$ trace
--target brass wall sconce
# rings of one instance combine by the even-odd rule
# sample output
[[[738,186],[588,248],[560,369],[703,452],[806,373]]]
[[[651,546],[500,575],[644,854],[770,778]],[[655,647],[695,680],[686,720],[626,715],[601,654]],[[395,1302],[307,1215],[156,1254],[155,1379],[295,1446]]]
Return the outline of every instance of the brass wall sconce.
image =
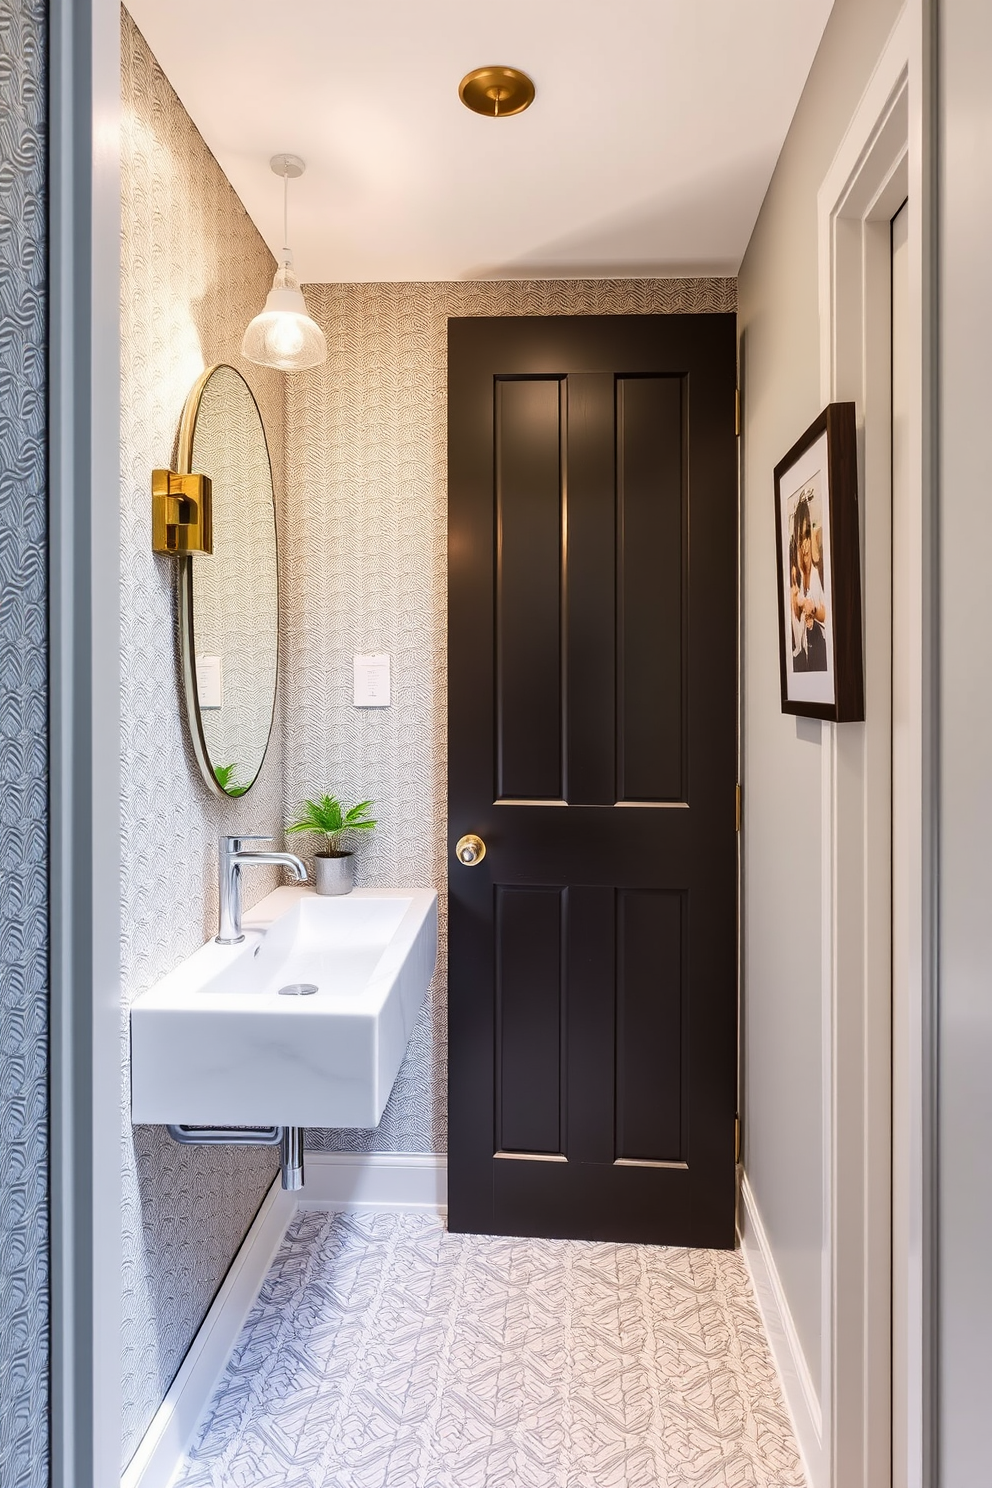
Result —
[[[152,473],[152,547],[154,552],[176,555],[194,554],[209,555],[213,554],[212,513],[212,489],[210,477],[202,474],[180,474],[168,469],[155,469]]]

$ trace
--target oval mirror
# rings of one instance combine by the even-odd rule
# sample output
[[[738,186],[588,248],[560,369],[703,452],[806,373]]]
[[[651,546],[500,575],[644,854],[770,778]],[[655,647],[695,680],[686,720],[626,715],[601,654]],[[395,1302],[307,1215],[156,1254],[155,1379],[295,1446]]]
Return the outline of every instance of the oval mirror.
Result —
[[[204,473],[212,482],[213,554],[183,557],[180,577],[182,662],[193,746],[204,777],[212,789],[230,797],[245,794],[257,777],[267,749],[276,697],[278,642],[278,582],[274,492],[265,431],[255,398],[241,374],[226,364],[209,368],[194,386],[184,407],[178,455],[180,473]]]

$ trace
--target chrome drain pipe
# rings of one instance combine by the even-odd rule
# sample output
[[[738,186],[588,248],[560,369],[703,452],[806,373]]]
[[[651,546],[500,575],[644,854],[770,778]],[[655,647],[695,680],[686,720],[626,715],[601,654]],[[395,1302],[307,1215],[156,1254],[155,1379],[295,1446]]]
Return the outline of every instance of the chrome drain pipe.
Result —
[[[292,1191],[301,1190],[304,1186],[304,1129],[300,1127],[284,1127],[281,1134],[281,1171],[282,1189]]]
[[[217,1127],[169,1124],[166,1129],[171,1139],[183,1145],[276,1146],[280,1148],[282,1189],[290,1191],[300,1191],[304,1185],[304,1129],[300,1127]]]

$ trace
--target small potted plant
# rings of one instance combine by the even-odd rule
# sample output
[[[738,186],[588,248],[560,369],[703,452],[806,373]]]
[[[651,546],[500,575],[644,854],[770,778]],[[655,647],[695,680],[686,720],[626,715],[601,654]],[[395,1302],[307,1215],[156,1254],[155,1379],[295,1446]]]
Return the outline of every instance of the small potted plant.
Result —
[[[342,845],[348,833],[375,829],[376,822],[367,815],[373,801],[363,801],[346,809],[336,797],[325,795],[318,800],[306,800],[299,809],[299,818],[286,826],[287,833],[308,832],[324,838],[324,848],[315,853],[315,891],[321,895],[349,894],[354,885],[354,853]]]

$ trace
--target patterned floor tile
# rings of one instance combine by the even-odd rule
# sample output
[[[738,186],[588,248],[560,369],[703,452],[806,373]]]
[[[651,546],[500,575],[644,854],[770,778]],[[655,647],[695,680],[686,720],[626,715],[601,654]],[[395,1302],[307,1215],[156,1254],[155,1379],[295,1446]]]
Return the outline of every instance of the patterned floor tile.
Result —
[[[291,1224],[174,1488],[806,1488],[799,1456],[742,1258],[734,1253],[613,1244],[450,1235],[437,1219],[393,1212],[350,1216],[304,1210]]]

